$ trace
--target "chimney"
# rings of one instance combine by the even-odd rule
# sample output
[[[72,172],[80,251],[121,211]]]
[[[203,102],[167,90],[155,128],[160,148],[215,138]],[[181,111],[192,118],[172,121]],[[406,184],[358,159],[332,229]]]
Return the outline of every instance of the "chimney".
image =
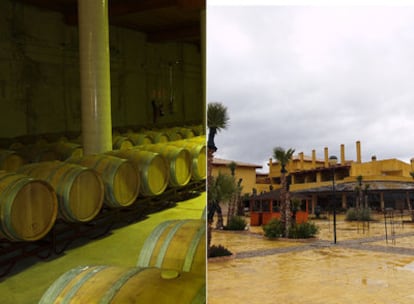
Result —
[[[356,163],[360,164],[361,162],[361,146],[360,141],[357,141],[356,144],[356,154],[357,160],[356,158]]]
[[[312,168],[316,168],[316,152],[313,148],[312,153]]]
[[[328,147],[325,147],[324,150],[324,156],[325,158],[324,165],[326,168],[329,167],[329,160],[328,151]]]
[[[271,175],[272,169],[272,158],[269,158],[269,165],[268,163],[269,167],[269,177]]]
[[[304,153],[302,152],[299,153],[300,163],[300,170],[303,170],[304,168]]]
[[[342,165],[345,165],[345,146],[346,145],[342,144],[340,146],[340,155],[341,159],[340,161]]]

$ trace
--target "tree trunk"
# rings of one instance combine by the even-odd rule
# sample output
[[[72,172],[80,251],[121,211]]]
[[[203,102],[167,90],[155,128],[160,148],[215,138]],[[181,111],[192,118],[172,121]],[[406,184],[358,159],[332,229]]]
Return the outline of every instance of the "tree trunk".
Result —
[[[217,203],[216,209],[217,217],[216,229],[223,229],[224,225],[224,223],[222,211],[221,206]]]
[[[290,217],[290,207],[289,194],[287,190],[286,174],[283,171],[281,174],[281,187],[280,191],[281,211],[281,221],[284,227],[284,237],[288,237],[289,235],[290,223],[291,222]]]
[[[227,220],[227,224],[228,226],[231,219],[235,214],[235,205],[236,195],[233,195],[228,204]]]
[[[212,180],[212,165],[215,151],[212,149],[208,149],[207,156],[207,187],[211,186]],[[212,225],[213,221],[212,218],[208,218],[207,237],[207,247],[209,251],[209,249],[211,245],[212,233]],[[210,210],[212,206],[210,205],[214,202],[211,202],[209,198],[207,196],[207,206],[208,206],[207,210]]]

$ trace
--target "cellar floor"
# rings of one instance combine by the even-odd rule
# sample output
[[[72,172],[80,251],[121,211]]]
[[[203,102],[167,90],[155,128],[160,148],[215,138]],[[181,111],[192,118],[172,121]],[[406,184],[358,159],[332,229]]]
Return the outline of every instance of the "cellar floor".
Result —
[[[414,291],[411,286],[414,279],[414,225],[409,218],[396,216],[393,223],[388,222],[387,229],[382,215],[378,214],[375,222],[365,223],[347,222],[342,215],[337,218],[337,243],[333,244],[333,229],[332,218],[313,221],[321,228],[317,238],[305,240],[271,240],[264,238],[262,227],[250,227],[248,231],[236,232],[214,230],[212,244],[224,246],[236,254],[231,258],[208,259],[208,304],[229,303],[247,303],[251,304],[282,303],[336,304],[349,303],[384,303],[395,304],[414,303]]]
[[[81,245],[72,246],[62,254],[44,261],[40,259],[24,261],[17,265],[10,275],[0,280],[0,303],[5,304],[27,304],[38,303],[43,294],[54,281],[61,275],[69,270],[81,265],[105,265],[128,266],[135,266],[142,246],[147,237],[157,225],[166,220],[183,219],[200,219],[201,215],[206,203],[206,193],[204,192],[197,197],[177,203],[175,207],[158,212],[150,214],[145,219],[121,228],[114,229],[102,238],[86,242]]]

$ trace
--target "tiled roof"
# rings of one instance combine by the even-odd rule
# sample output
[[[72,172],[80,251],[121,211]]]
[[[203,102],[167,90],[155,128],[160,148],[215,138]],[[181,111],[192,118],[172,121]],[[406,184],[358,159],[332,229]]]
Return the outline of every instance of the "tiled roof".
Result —
[[[262,166],[260,165],[249,163],[237,161],[221,159],[219,158],[214,158],[213,161],[213,165],[221,165],[226,166],[233,162],[234,162],[240,167],[249,167],[258,168],[262,168]]]
[[[407,182],[387,181],[368,181],[369,186],[368,191],[386,191],[392,190],[396,191],[400,190],[403,191],[414,190],[414,183]],[[357,182],[347,182],[343,183],[339,183],[335,185],[335,190],[339,192],[351,192],[355,191],[355,187],[357,186]],[[328,186],[324,186],[295,191],[293,192],[302,193],[311,193],[328,192],[332,192],[332,185]]]

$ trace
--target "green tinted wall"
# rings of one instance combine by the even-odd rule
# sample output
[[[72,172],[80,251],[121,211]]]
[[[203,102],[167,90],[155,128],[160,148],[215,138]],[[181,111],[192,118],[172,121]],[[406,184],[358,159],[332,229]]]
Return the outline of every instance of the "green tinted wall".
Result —
[[[48,133],[80,132],[81,121],[80,100],[78,36],[77,27],[65,25],[61,14],[36,8],[7,0],[2,0],[0,4],[0,137],[7,138],[25,135],[38,135]],[[111,26],[110,32],[112,124],[113,128],[135,126],[150,127],[196,123],[201,124],[204,113],[202,106],[202,83],[200,51],[196,45],[179,43],[148,43],[144,33]],[[164,115],[154,123],[152,101],[163,108]]]

